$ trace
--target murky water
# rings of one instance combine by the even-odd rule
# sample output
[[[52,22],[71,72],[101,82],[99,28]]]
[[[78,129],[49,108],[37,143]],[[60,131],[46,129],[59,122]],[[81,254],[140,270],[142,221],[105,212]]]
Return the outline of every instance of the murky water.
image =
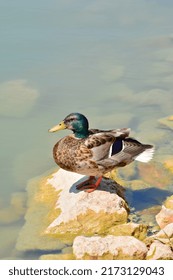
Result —
[[[76,111],[81,112],[89,118],[91,128],[105,128],[132,127],[132,135],[145,142],[156,144],[156,156],[168,155],[172,153],[173,141],[171,129],[160,124],[158,120],[167,116],[173,114],[173,76],[172,72],[173,60],[173,35],[172,31],[173,21],[172,13],[173,5],[172,1],[145,0],[139,1],[82,1],[76,0],[53,1],[34,0],[26,1],[18,0],[13,3],[8,0],[0,4],[1,54],[0,85],[0,125],[1,129],[0,146],[1,187],[0,192],[0,225],[1,259],[12,258],[38,258],[41,252],[35,252],[24,254],[17,251],[15,247],[17,237],[24,220],[24,216],[26,208],[26,186],[28,180],[43,173],[55,166],[52,157],[52,148],[58,137],[62,137],[66,132],[56,135],[49,135],[47,130],[71,112]],[[133,197],[133,201],[137,200],[138,205],[142,195],[138,191]],[[143,209],[151,207],[152,203],[142,204]],[[159,205],[163,200],[164,193],[159,202],[155,201],[153,205]],[[171,187],[166,185],[164,191],[171,191]]]

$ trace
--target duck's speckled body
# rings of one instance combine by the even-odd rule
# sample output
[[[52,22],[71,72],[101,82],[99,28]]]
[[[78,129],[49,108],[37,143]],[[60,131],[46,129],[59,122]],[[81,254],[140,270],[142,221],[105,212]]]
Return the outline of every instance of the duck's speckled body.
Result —
[[[126,128],[106,131],[95,129],[88,129],[88,121],[84,115],[77,113],[72,113],[65,118],[63,122],[48,131],[53,132],[63,129],[71,129],[74,133],[59,140],[53,148],[53,154],[55,162],[63,169],[81,174],[90,176],[90,180],[85,181],[91,185],[84,186],[82,183],[78,188],[88,188],[87,192],[90,192],[97,188],[101,181],[102,176],[106,173],[116,168],[124,166],[135,160],[145,162],[149,161],[152,157],[154,150],[153,145],[142,144],[136,140],[129,137],[130,129]],[[91,182],[95,176],[100,176],[96,184],[91,184]]]

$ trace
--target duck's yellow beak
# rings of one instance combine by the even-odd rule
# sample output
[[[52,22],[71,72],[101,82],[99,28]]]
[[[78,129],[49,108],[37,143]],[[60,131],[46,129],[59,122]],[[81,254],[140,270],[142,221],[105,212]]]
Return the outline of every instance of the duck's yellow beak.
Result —
[[[57,125],[48,130],[50,132],[55,132],[61,130],[63,130],[67,128],[63,120],[62,122],[61,122]]]

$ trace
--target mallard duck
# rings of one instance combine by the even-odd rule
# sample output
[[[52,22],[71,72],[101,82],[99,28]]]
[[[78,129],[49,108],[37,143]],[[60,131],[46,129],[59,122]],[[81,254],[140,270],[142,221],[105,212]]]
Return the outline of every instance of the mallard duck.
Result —
[[[126,166],[135,160],[143,162],[147,162],[152,158],[154,151],[154,146],[147,144],[143,144],[135,139],[129,137],[130,129],[128,128],[109,130],[89,129],[89,124],[87,119],[83,114],[77,113],[71,113],[60,123],[49,130],[49,132],[54,132],[59,130],[68,129],[72,130],[73,134],[66,136],[58,141],[53,148],[53,157],[58,166],[68,171],[75,172],[80,174],[89,176],[89,179],[83,182],[77,186],[77,189],[92,192],[100,185],[102,178],[104,174],[111,171],[115,168]],[[95,183],[94,182],[96,175],[98,177]]]

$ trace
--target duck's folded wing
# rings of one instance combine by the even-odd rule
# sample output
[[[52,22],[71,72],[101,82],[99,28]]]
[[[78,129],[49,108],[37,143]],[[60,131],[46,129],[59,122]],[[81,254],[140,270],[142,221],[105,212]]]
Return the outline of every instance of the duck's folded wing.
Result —
[[[111,149],[111,158],[119,162],[123,163],[123,162],[127,164],[134,160],[137,160],[143,162],[147,162],[152,159],[154,152],[154,147],[151,145],[147,144],[143,144],[132,138],[127,138],[125,139],[116,139],[118,140],[114,142]]]
[[[91,150],[92,154],[92,160],[99,161],[97,160],[102,160],[109,157],[112,145],[116,140],[117,137],[122,137],[122,139],[123,139],[129,135],[130,130],[126,128],[121,129],[106,131],[99,131],[98,133],[98,130],[89,130],[93,132],[93,134],[90,134],[88,138],[86,139],[84,144],[85,144],[87,148]],[[97,131],[97,133],[94,133],[94,131],[96,132]]]

